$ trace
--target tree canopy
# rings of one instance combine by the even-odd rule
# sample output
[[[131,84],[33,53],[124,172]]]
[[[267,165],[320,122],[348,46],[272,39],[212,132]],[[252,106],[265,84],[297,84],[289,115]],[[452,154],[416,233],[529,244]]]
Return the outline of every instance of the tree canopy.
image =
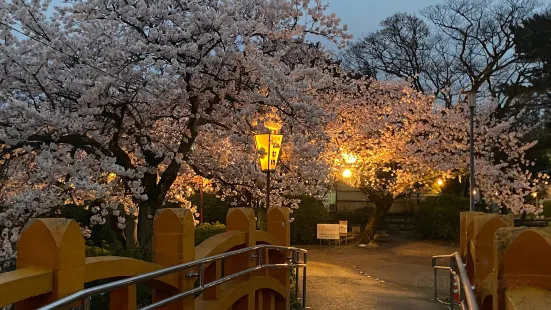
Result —
[[[321,37],[342,45],[350,38],[340,21],[321,1],[277,0],[188,1],[166,0],[82,0],[50,11],[50,1],[9,1],[0,2],[0,199],[1,261],[15,257],[14,245],[23,226],[30,217],[54,216],[65,206],[92,210],[91,225],[104,224],[112,218],[123,231],[127,245],[146,247],[151,243],[152,221],[158,209],[175,205],[196,210],[182,192],[198,177],[210,179],[212,190],[232,206],[250,206],[250,200],[264,200],[266,180],[256,161],[265,154],[256,150],[253,135],[265,132],[276,123],[284,138],[278,170],[272,174],[271,205],[297,207],[299,195],[321,196],[327,190],[330,173],[342,168],[342,153],[357,155],[358,185],[376,197],[391,198],[432,177],[464,174],[467,162],[466,110],[464,106],[437,108],[432,97],[422,94],[424,79],[419,78],[416,87],[355,76],[342,69],[315,40]],[[524,153],[535,143],[518,139],[527,129],[521,126],[512,127],[520,118],[499,119],[487,108],[477,117],[477,175],[481,190],[487,198],[498,192],[497,202],[517,211],[537,209],[525,203],[524,196],[534,188],[534,177],[526,173]],[[382,35],[424,37],[423,22],[403,14],[387,21],[389,30]],[[413,60],[421,63],[399,77],[413,77],[424,72],[415,69],[430,67],[422,45]],[[496,47],[505,52],[487,66],[501,66],[509,48],[507,36]],[[412,27],[400,30],[395,24],[410,21]],[[486,75],[483,66],[471,76]],[[495,108],[495,102],[488,101],[485,107]],[[503,152],[502,161],[492,156]],[[468,40],[478,46],[477,37]]]
[[[169,202],[179,200],[185,184],[197,175],[213,180],[215,189],[220,195],[235,196],[244,190],[263,198],[265,178],[258,167],[253,134],[266,132],[264,122],[277,121],[282,123],[281,133],[285,136],[280,167],[274,177],[272,206],[298,202],[284,199],[305,192],[316,193],[324,179],[326,166],[315,159],[319,149],[316,145],[323,140],[322,111],[312,102],[315,94],[327,87],[327,80],[332,77],[322,50],[307,37],[323,37],[338,43],[347,38],[336,17],[325,13],[325,6],[318,2],[281,0],[193,1],[130,1],[88,0],[55,9],[51,16],[48,12],[49,1],[5,1],[0,4],[0,63],[3,71],[0,80],[0,163],[6,177],[0,196],[4,209],[0,216],[5,232],[4,240],[14,240],[28,218],[47,214],[57,207],[68,203],[92,209],[95,213],[92,223],[103,224],[107,215],[116,214],[124,226],[127,243],[146,245],[150,244],[152,220],[157,210]],[[1,256],[10,256],[15,251],[7,246]]]

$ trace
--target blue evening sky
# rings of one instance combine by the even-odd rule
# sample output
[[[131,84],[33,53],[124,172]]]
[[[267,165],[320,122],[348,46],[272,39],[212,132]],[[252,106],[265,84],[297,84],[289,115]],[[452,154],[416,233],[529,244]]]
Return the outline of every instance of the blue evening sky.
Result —
[[[404,12],[415,13],[424,8],[435,4],[444,3],[444,0],[329,0],[329,11],[336,13],[342,20],[343,23],[349,25],[349,31],[356,38],[376,30],[379,26],[381,20],[398,12]]]

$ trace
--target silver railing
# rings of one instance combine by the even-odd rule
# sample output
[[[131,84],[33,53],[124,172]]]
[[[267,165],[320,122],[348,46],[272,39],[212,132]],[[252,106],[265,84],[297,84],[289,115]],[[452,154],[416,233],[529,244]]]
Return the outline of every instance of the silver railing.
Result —
[[[432,265],[434,273],[434,296],[435,300],[443,302],[438,297],[438,270],[446,270],[449,274],[449,303],[450,309],[458,309],[478,310],[479,308],[477,304],[474,292],[474,288],[471,284],[465,268],[466,266],[463,262],[458,252],[448,255],[432,256]],[[438,260],[443,260],[446,259],[450,262],[448,266],[437,265]],[[457,280],[457,292],[454,292],[454,287]],[[459,301],[456,301],[456,297],[458,297]]]
[[[296,277],[296,283],[295,287],[297,300],[299,289],[299,268],[303,268],[302,281],[302,308],[306,309],[306,280],[307,258],[307,251],[299,248],[291,247],[268,245],[259,245],[251,247],[245,248],[209,257],[186,263],[169,267],[140,275],[119,280],[85,289],[45,306],[39,309],[44,310],[56,309],[83,300],[92,296],[104,293],[174,273],[186,271],[186,278],[198,277],[199,287],[179,293],[139,309],[146,310],[156,309],[170,303],[192,295],[199,294],[208,289],[222,284],[236,278],[262,269],[275,268],[295,269]],[[247,269],[231,274],[225,276],[209,283],[205,283],[205,277],[204,272],[207,265],[219,260],[223,260],[230,257],[248,252],[252,252],[250,259],[257,261],[256,265]],[[263,250],[277,250],[286,252],[286,263],[276,264],[263,264]],[[189,272],[190,269],[195,269],[198,268],[199,272]],[[300,261],[300,255],[302,255],[302,261]]]

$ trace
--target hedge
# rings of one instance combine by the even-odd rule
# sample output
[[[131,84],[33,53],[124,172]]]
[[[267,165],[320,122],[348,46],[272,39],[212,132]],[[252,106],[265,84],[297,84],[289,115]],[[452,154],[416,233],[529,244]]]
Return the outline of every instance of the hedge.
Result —
[[[197,245],[201,243],[211,237],[220,233],[222,233],[226,231],[226,227],[225,225],[218,222],[214,222],[216,223],[204,223],[196,226],[195,231],[195,245]]]
[[[549,201],[545,201],[543,204],[543,214],[541,214],[547,218],[551,218],[551,200]]]
[[[314,242],[316,238],[317,223],[326,223],[330,221],[328,210],[325,207],[322,202],[310,196],[302,196],[299,208],[294,210],[291,216],[294,220],[291,224],[291,244],[308,244]]]
[[[455,240],[459,239],[460,221],[460,212],[469,210],[469,199],[461,196],[456,196],[440,195],[442,196],[430,197],[421,202],[416,212],[414,220],[415,228],[416,232],[423,238],[432,239]]]

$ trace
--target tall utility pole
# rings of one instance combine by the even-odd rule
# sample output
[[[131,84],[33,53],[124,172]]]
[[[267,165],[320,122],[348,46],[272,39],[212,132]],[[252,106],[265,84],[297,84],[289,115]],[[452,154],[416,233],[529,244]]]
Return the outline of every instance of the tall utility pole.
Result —
[[[268,168],[266,172],[267,177],[266,190],[266,210],[268,210],[270,206],[270,196],[271,186],[270,181],[271,181],[270,177],[270,173],[271,149],[271,134],[272,133],[268,134],[268,152],[266,156],[268,156]]]
[[[475,196],[476,192],[475,179],[475,167],[474,144],[474,116],[476,104],[476,90],[472,90],[467,93],[469,109],[470,109],[470,211],[475,211]]]

